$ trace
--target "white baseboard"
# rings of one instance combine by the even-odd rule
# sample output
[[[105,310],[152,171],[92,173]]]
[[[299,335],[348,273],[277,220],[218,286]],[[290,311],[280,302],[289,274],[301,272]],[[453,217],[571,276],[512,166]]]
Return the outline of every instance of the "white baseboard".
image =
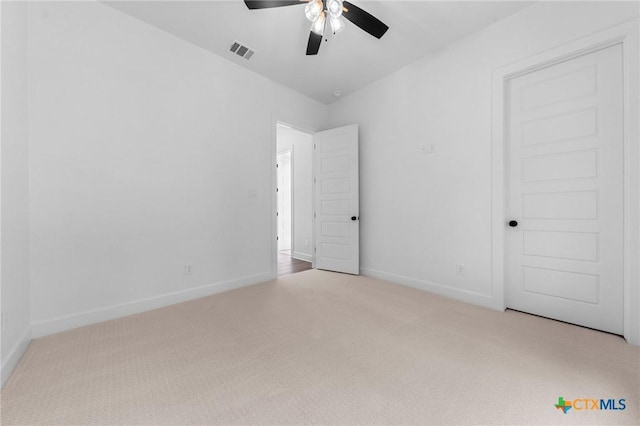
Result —
[[[477,305],[496,310],[503,310],[503,306],[498,306],[500,302],[496,302],[492,296],[466,290],[458,289],[432,282],[396,274],[373,269],[364,267],[366,268],[361,268],[361,274],[367,276],[418,289],[464,302]]]
[[[3,387],[13,372],[25,352],[31,341],[32,337],[32,327],[28,326],[24,333],[14,347],[11,349],[7,358],[2,364],[0,368],[0,373],[1,387]]]
[[[71,329],[147,311],[211,295],[268,281],[274,278],[273,272],[264,273],[216,283],[185,290],[170,293],[107,307],[64,316],[44,321],[32,323],[32,337],[36,338]]]
[[[296,259],[308,262],[312,262],[312,256],[309,254],[307,254],[295,251],[292,255],[293,258]]]

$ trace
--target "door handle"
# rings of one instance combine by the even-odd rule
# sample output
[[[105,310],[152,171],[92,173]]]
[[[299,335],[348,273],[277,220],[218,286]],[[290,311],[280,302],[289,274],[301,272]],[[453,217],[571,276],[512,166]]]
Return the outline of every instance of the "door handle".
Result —
[[[352,215],[351,220],[354,221],[358,220],[358,217],[354,216],[353,217]]]
[[[516,227],[518,226],[518,222],[516,220],[512,220],[508,222],[508,225],[511,227]]]

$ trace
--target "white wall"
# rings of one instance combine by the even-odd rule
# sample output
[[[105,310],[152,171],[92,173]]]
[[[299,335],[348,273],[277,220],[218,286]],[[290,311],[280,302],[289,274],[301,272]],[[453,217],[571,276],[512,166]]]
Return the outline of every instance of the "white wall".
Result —
[[[3,386],[25,349],[30,339],[29,235],[29,199],[28,156],[27,89],[27,4],[22,2],[4,2],[0,3],[1,11],[2,42],[1,73],[1,108],[2,112],[0,158],[1,156],[1,261],[1,309],[5,321],[2,332],[1,347],[2,370],[1,381]]]
[[[315,130],[327,121],[328,108],[214,55],[102,4],[81,2],[46,2],[29,4],[29,112],[30,116],[32,321],[36,336],[275,277],[271,256],[274,239],[272,219],[276,120],[300,123]],[[193,276],[183,275],[186,264],[192,265]]]
[[[29,3],[29,129],[30,193],[31,231],[31,313],[36,336],[262,280],[274,275],[275,224],[272,220],[276,121],[288,122],[311,131],[353,123],[361,124],[361,247],[363,272],[488,306],[495,295],[491,283],[491,140],[491,72],[497,68],[635,16],[636,3],[542,3],[533,6],[344,99],[327,108],[229,62],[99,3]],[[465,277],[455,275],[455,264],[464,265]],[[193,265],[193,276],[184,277],[184,264]],[[436,153],[426,154],[420,147],[433,144]],[[325,126],[330,109],[330,126]]]
[[[637,3],[593,2],[540,2],[467,38],[424,60],[415,63],[331,105],[330,125],[337,126],[355,122],[360,124],[361,240],[361,262],[363,273],[391,280],[482,305],[496,307],[499,298],[492,286],[491,231],[491,90],[493,70],[639,15]],[[456,264],[464,267],[464,276],[456,275]],[[435,152],[426,152],[421,148],[432,146]]]
[[[307,261],[312,261],[313,199],[313,135],[305,133],[287,126],[277,125],[277,142],[278,152],[288,149],[293,149],[293,243],[292,254],[294,258]]]

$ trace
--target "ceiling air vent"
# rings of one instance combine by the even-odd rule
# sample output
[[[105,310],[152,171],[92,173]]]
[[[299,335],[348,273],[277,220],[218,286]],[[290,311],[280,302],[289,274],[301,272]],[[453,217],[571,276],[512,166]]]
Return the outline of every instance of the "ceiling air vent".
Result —
[[[244,59],[248,60],[252,57],[255,52],[251,49],[247,47],[236,41],[234,41],[230,47],[230,52],[234,53],[239,56],[244,58]]]

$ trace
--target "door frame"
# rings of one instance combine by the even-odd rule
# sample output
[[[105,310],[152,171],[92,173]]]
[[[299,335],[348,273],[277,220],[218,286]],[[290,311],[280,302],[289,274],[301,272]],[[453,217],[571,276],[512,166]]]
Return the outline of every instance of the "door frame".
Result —
[[[284,125],[293,129],[313,136],[316,132],[311,126],[292,124],[289,121],[281,119],[272,114],[271,119],[271,222],[271,278],[276,279],[278,275],[278,246],[277,238],[278,234],[277,221],[277,158],[278,154],[277,149],[277,128],[278,124]],[[312,176],[315,176],[315,149],[312,149]],[[292,166],[292,203],[291,208],[293,211],[293,201],[294,197],[293,192],[293,148],[292,150],[291,162]],[[315,247],[315,226],[312,226],[311,247]],[[315,250],[312,250],[312,268],[315,268]],[[293,237],[293,215],[292,217],[292,228],[291,232],[292,244],[292,255],[294,246]],[[312,212],[315,212],[315,197],[312,197]],[[313,215],[311,218],[313,224]]]
[[[494,309],[506,310],[505,259],[506,235],[505,230],[506,216],[506,168],[507,164],[505,131],[506,121],[507,83],[510,79],[614,45],[621,44],[623,51],[623,108],[624,112],[623,145],[624,158],[623,225],[624,240],[623,254],[624,336],[628,343],[640,346],[640,257],[640,130],[636,119],[640,114],[640,87],[637,77],[640,72],[638,48],[638,17],[601,31],[494,70],[492,77],[492,182],[491,186],[492,196],[492,281]]]

